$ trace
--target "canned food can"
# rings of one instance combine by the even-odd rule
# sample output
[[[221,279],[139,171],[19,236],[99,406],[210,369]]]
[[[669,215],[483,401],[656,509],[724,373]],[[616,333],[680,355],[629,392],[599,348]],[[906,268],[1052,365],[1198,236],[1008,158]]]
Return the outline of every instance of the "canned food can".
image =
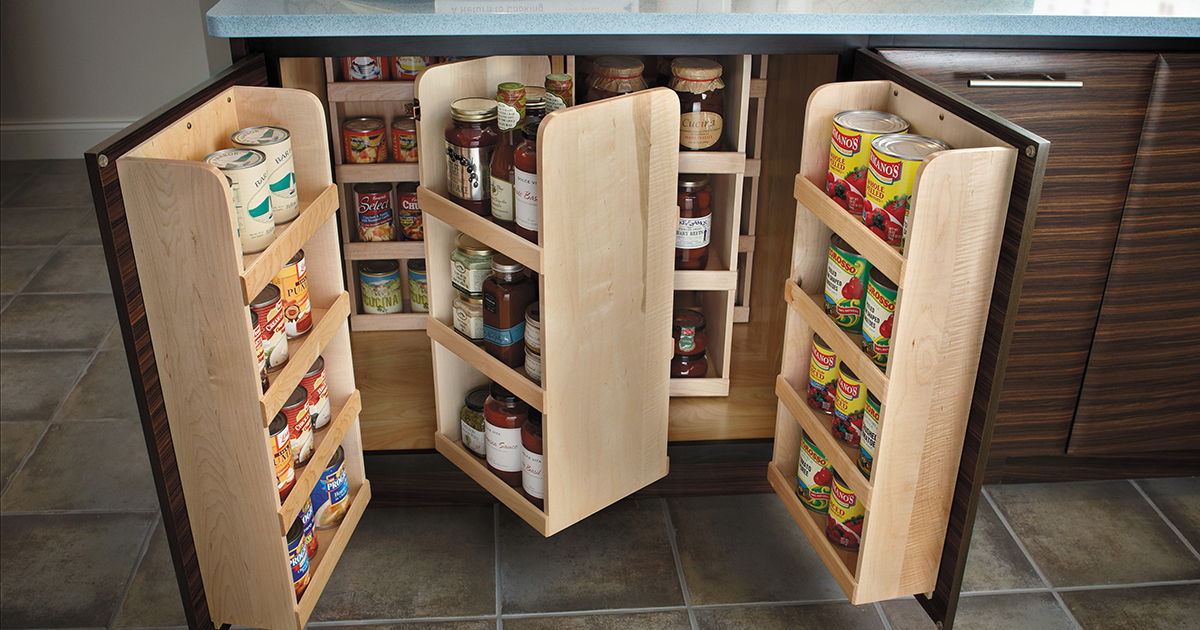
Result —
[[[286,497],[295,484],[295,478],[294,463],[290,447],[290,430],[286,416],[283,412],[279,412],[269,425],[268,431],[272,447],[274,465],[277,478],[277,485],[281,500]]]
[[[251,308],[259,317],[264,348],[266,371],[271,372],[279,370],[286,364],[288,357],[288,350],[284,306],[279,288],[273,284],[267,284],[251,303]]]
[[[802,433],[801,447],[799,457],[797,495],[801,502],[809,509],[818,513],[827,513],[829,509],[830,489],[832,474],[827,460],[821,451],[815,447],[806,434]]]
[[[339,446],[330,463],[323,472],[312,491],[311,498],[314,510],[316,527],[322,529],[335,527],[341,523],[345,516],[349,506],[348,487],[345,469],[343,447]]]
[[[868,272],[871,266],[867,259],[860,254],[834,233],[831,238],[828,258],[825,291],[825,311],[842,329],[851,332],[860,332],[862,319],[862,306]]]
[[[203,161],[221,170],[231,190],[231,196],[235,207],[241,251],[245,254],[260,252],[272,243],[275,237],[275,229],[268,184],[268,173],[265,155],[259,150],[238,148],[215,151],[205,157]]]
[[[842,111],[834,116],[829,155],[829,169],[826,185],[826,194],[844,209],[857,216],[861,216],[864,208],[864,199],[871,141],[880,135],[892,133],[906,133],[909,127],[908,122],[899,116],[885,112],[865,110]]]
[[[526,345],[525,350],[526,359],[525,357],[524,370],[529,378],[540,385],[542,384],[542,360],[540,355],[537,351]]]
[[[861,348],[877,367],[886,368],[893,326],[895,305],[898,291],[897,286],[875,267],[869,271],[869,278],[863,308]]]
[[[489,388],[485,386],[470,391],[466,397],[464,406],[460,412],[460,420],[462,435],[462,443],[469,451],[481,458],[486,457],[486,444],[484,406],[490,394]]]
[[[232,135],[232,140],[235,147],[256,149],[264,154],[268,173],[267,185],[270,193],[272,215],[275,225],[285,224],[295,219],[299,213],[299,202],[295,178],[290,132],[282,127],[268,126],[258,126],[240,130]]]
[[[421,259],[414,259],[407,262],[407,269],[409,281],[409,290],[411,312],[429,312],[428,288],[425,261]]]
[[[434,63],[432,57],[422,56],[402,56],[391,58],[392,64],[392,75],[394,80],[411,81],[417,78],[418,73]]]
[[[305,543],[304,526],[298,516],[289,530],[287,536],[287,547],[289,560],[296,597],[299,599],[310,582],[310,572],[309,557]]]
[[[327,426],[331,419],[331,410],[327,387],[325,381],[324,358],[319,356],[299,383],[308,393],[308,405],[311,424],[314,430],[319,430]]]
[[[826,527],[826,536],[833,545],[847,551],[855,552],[859,550],[865,514],[865,509],[837,473],[833,472],[833,483]]]
[[[827,414],[832,414],[839,372],[837,356],[827,344],[817,335],[813,334],[813,348],[810,363],[808,393],[807,400],[810,407]]]
[[[253,343],[258,364],[262,389],[264,394],[268,390],[269,384],[266,372],[266,367],[264,347],[262,336],[262,329],[259,322],[259,314],[251,308],[250,312],[252,327],[252,333]]]
[[[860,452],[857,462],[857,467],[869,481],[870,480],[877,448],[877,443],[880,421],[881,423],[880,412],[881,406],[880,402],[875,396],[868,392],[864,415],[861,430]]]
[[[888,243],[894,245],[901,245],[903,227],[909,208],[917,171],[926,157],[938,151],[950,150],[950,146],[939,140],[923,136],[907,134],[887,134],[876,137],[871,143],[863,219],[865,225],[874,233]]]
[[[342,124],[346,163],[378,163],[387,161],[387,150],[384,138],[385,134],[384,120],[378,118],[362,117],[347,120]]]
[[[391,187],[390,183],[360,183],[353,186],[358,220],[360,240],[365,242],[376,241],[391,241],[395,239],[395,227],[393,223],[393,214]]]
[[[299,516],[303,526],[303,534],[306,550],[309,558],[314,558],[320,545],[315,537],[315,521],[311,498],[306,501],[304,508],[300,512]]]
[[[541,346],[540,331],[540,302],[535,302],[526,308],[525,317],[526,324],[524,336],[525,343],[527,348],[531,348],[540,355],[542,350]]]
[[[342,57],[343,74],[348,81],[382,81],[387,79],[387,57]]]
[[[417,182],[401,182],[396,185],[397,210],[396,221],[405,239],[411,241],[423,241],[423,224],[422,213],[418,206],[417,193]]]
[[[399,313],[403,311],[403,301],[398,262],[393,260],[365,261],[360,268],[360,283],[363,311],[369,314],[380,314]]]
[[[834,405],[832,433],[836,437],[850,445],[855,446],[859,444],[867,391],[860,380],[844,362],[840,368]]]
[[[285,322],[286,337],[292,339],[300,337],[308,333],[313,325],[306,273],[306,262],[302,248],[289,261],[271,282],[280,289]]]
[[[403,162],[410,163],[418,161],[418,150],[415,121],[412,117],[396,118],[392,123],[392,147],[396,162]]]
[[[308,405],[308,393],[303,386],[298,386],[283,406],[282,411],[285,415],[289,425],[291,449],[296,467],[304,466],[312,456],[314,448],[314,439]]]

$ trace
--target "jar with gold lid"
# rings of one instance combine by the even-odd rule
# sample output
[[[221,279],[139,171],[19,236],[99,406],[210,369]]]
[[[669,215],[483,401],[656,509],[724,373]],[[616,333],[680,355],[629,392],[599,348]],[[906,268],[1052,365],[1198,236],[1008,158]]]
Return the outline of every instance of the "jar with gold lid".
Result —
[[[447,168],[447,191],[452,201],[478,215],[487,217],[491,215],[490,166],[492,154],[500,136],[497,126],[497,101],[486,98],[461,98],[451,104],[451,123],[445,131]]]

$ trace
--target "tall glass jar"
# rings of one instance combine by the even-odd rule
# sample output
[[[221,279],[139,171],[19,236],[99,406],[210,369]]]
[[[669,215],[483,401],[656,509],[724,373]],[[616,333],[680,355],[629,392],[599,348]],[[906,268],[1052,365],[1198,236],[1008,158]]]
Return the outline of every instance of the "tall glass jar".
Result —
[[[624,56],[604,56],[596,59],[593,63],[593,69],[587,80],[588,88],[586,102],[592,102],[612,97],[647,89],[643,76],[644,64],[636,58]]]
[[[521,485],[522,470],[521,451],[521,429],[527,419],[529,406],[515,395],[496,383],[492,383],[489,389],[490,394],[484,406],[487,468],[508,485],[515,488]]]
[[[680,213],[680,220],[677,228],[675,258],[675,268],[682,270],[697,270],[706,268],[709,255],[708,248],[711,238],[712,216],[712,189],[709,183],[709,176],[702,174],[679,174],[677,202]]]
[[[526,107],[525,118],[522,123],[522,127],[528,124],[538,123],[548,114],[546,96],[547,92],[545,88],[534,86],[526,86]]]
[[[525,360],[524,345],[525,312],[529,305],[537,300],[537,287],[525,274],[523,265],[502,254],[497,254],[492,261],[493,275],[483,285],[484,350],[510,367],[517,368],[522,366]]]
[[[522,494],[533,504],[541,510],[544,506],[545,486],[544,475],[542,415],[538,410],[531,407],[528,412],[527,420],[521,429],[522,441]]]
[[[516,233],[534,243],[538,243],[539,220],[538,211],[537,144],[538,122],[524,126],[522,130],[523,141],[517,148],[514,155],[515,169]]]
[[[463,294],[482,297],[483,284],[492,274],[492,262],[495,252],[487,245],[475,239],[464,233],[460,233],[455,240],[456,249],[451,255],[451,276],[452,286]]]
[[[451,106],[451,123],[445,131],[447,168],[447,191],[452,201],[478,215],[487,217],[491,215],[490,165],[493,151],[499,139],[496,101],[485,98],[463,98],[453,102]]]
[[[709,59],[686,57],[673,59],[670,87],[677,92],[681,105],[680,150],[720,150],[724,111],[724,84],[721,79],[722,69],[720,64]]]
[[[511,231],[515,230],[513,196],[514,175],[513,154],[521,140],[520,127],[525,116],[526,106],[526,88],[522,83],[506,82],[498,84],[497,93],[497,119],[500,138],[491,157],[490,168],[491,196],[491,217],[494,222]]]

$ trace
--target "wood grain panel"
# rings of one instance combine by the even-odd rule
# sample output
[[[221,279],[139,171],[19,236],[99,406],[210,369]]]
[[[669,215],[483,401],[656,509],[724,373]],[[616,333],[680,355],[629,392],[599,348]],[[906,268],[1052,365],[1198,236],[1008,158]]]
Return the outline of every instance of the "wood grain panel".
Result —
[[[1200,293],[1194,282],[1200,275],[1200,202],[1196,189],[1200,159],[1200,54],[1181,54],[1159,56],[1152,91],[1094,337],[1068,447],[1069,455],[1200,449],[1200,414],[1196,389],[1200,382],[1200,364],[1194,355],[1200,346]]]

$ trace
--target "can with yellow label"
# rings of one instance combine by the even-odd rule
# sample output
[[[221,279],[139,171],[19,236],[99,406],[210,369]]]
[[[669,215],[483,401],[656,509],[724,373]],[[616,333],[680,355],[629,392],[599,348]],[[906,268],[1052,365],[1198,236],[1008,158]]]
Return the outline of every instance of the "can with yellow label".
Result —
[[[865,515],[865,507],[858,501],[856,496],[847,486],[838,474],[833,472],[833,483],[826,526],[826,536],[834,546],[847,551],[855,552],[859,550]]]
[[[865,225],[875,234],[892,245],[900,245],[905,218],[908,212],[917,172],[924,159],[935,152],[949,150],[950,146],[940,140],[924,136],[905,134],[887,134],[876,137],[871,143],[863,219]]]

